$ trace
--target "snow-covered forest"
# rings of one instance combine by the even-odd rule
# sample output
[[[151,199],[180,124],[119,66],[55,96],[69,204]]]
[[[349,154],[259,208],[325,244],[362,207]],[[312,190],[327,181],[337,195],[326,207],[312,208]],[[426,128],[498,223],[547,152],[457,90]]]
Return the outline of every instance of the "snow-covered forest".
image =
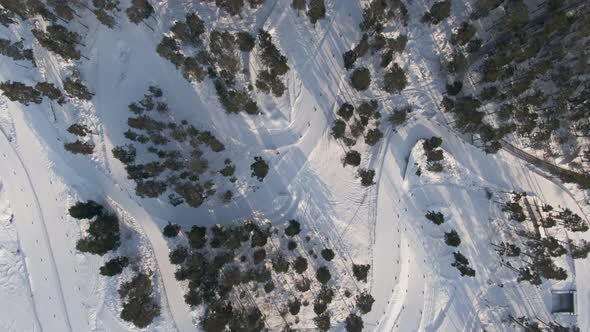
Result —
[[[0,0],[0,331],[192,331],[590,331],[590,172],[590,9],[587,1],[569,0]]]

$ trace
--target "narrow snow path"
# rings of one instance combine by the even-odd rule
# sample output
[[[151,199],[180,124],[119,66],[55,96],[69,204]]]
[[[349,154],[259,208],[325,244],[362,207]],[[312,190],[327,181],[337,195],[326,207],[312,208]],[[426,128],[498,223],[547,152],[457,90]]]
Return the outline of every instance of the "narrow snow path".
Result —
[[[3,130],[0,136],[0,148],[3,152],[1,157],[0,170],[0,176],[3,180],[4,188],[11,200],[14,217],[27,267],[36,314],[34,319],[38,320],[42,329],[46,331],[73,331],[64,299],[60,276],[56,268],[56,264],[42,211],[28,172],[15,149],[14,149]]]

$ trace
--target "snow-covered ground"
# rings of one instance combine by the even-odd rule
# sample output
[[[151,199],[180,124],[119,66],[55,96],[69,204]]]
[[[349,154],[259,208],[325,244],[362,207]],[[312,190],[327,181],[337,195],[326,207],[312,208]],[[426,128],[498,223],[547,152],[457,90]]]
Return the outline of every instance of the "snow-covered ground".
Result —
[[[439,51],[444,33],[450,29],[446,23],[432,30],[418,21],[430,4],[418,0],[407,4],[412,18],[407,30],[410,39],[405,52],[397,59],[408,71],[409,87],[398,96],[385,96],[376,88],[364,95],[351,89],[340,55],[360,40],[361,3],[357,1],[327,0],[328,17],[314,25],[290,8],[290,0],[268,0],[261,8],[246,15],[243,23],[226,17],[214,22],[218,14],[209,3],[190,1],[160,1],[155,4],[157,21],[150,19],[150,27],[130,23],[121,11],[115,32],[104,27],[86,11],[82,18],[90,28],[72,24],[86,38],[82,53],[90,59],[78,63],[79,73],[95,96],[90,102],[75,102],[62,107],[46,102],[28,107],[0,98],[0,125],[0,329],[4,331],[121,331],[137,330],[119,318],[116,285],[97,273],[105,259],[76,251],[75,242],[83,235],[79,221],[68,216],[67,209],[77,200],[95,199],[109,205],[124,217],[132,242],[123,245],[124,250],[145,256],[144,266],[153,270],[163,313],[147,330],[170,331],[197,331],[196,315],[184,302],[184,287],[174,279],[175,266],[168,261],[169,246],[160,229],[170,220],[185,227],[235,222],[257,214],[278,225],[292,218],[300,221],[304,229],[334,249],[342,281],[352,286],[351,263],[371,264],[370,281],[357,287],[369,289],[375,300],[372,311],[363,318],[368,331],[514,331],[506,315],[536,317],[547,321],[561,319],[568,324],[576,321],[582,331],[590,331],[590,264],[587,259],[573,261],[568,281],[536,287],[516,282],[516,273],[501,266],[490,242],[498,243],[507,221],[499,206],[486,197],[486,189],[495,192],[523,191],[555,206],[567,207],[582,215],[579,204],[558,185],[507,152],[487,155],[449,127],[437,108],[445,79],[439,76]],[[196,210],[185,205],[173,207],[164,199],[139,199],[122,165],[110,152],[114,146],[124,144],[128,104],[142,97],[149,85],[161,86],[175,117],[212,131],[223,142],[237,167],[237,182],[232,203],[223,206],[215,196]],[[275,99],[258,94],[263,115],[226,114],[219,105],[211,80],[191,85],[174,66],[155,52],[156,46],[173,21],[196,9],[207,22],[219,28],[266,28],[289,60],[285,97]],[[363,188],[354,168],[341,166],[345,149],[329,135],[335,111],[344,101],[357,102],[367,98],[378,98],[384,115],[397,105],[413,105],[411,120],[395,131],[383,120],[384,138],[374,147],[358,145],[363,160],[361,166],[376,169],[375,185]],[[73,67],[35,43],[38,68],[23,68],[0,55],[0,81],[16,80],[31,84],[42,79],[59,85]],[[414,175],[422,159],[419,141],[432,136],[442,137],[446,170],[437,176],[424,170],[422,176]],[[96,150],[91,158],[65,152],[62,144],[75,138],[64,129],[76,121],[90,126]],[[577,290],[578,316],[561,318],[550,316],[550,288]],[[451,266],[453,249],[444,244],[443,235],[453,228],[461,237],[460,249],[476,271],[475,278],[463,277]],[[249,165],[258,154],[270,163],[270,172],[262,183],[250,177]],[[0,29],[4,38],[24,36],[28,46],[33,44],[29,31],[15,26]],[[446,222],[438,227],[424,217],[427,210],[443,210]],[[590,235],[569,234],[573,238],[590,239]],[[256,72],[256,62],[250,61],[250,70]],[[334,329],[345,329],[341,320]]]

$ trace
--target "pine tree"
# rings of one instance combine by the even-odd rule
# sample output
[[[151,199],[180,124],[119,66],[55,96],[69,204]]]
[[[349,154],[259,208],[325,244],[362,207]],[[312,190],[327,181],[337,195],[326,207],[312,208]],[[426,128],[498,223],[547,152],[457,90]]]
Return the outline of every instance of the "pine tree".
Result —
[[[354,88],[359,91],[363,91],[367,89],[370,85],[371,81],[371,76],[370,72],[367,68],[363,67],[360,67],[355,69],[352,73],[350,77],[351,83]]]
[[[151,5],[147,0],[132,0],[131,6],[126,11],[128,17],[131,22],[138,24],[142,21],[150,17],[154,13],[154,9]]]
[[[95,95],[89,92],[88,88],[77,78],[68,77],[63,83],[64,85],[64,89],[68,95],[73,98],[76,98],[84,100],[90,100]]]
[[[324,18],[326,14],[326,10],[324,2],[324,0],[310,0],[309,3],[308,10],[307,14],[309,18],[311,23],[314,24],[320,19]]]
[[[0,89],[5,97],[12,101],[19,102],[27,106],[31,103],[39,104],[42,102],[42,98],[41,93],[34,88],[26,85],[20,82],[7,81],[0,83]]]

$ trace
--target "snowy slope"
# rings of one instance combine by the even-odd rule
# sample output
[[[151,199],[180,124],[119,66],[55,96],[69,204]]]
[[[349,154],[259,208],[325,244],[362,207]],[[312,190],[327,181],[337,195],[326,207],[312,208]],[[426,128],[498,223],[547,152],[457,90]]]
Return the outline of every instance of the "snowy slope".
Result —
[[[505,320],[508,313],[552,320],[549,305],[550,283],[538,288],[516,282],[514,273],[501,267],[489,242],[498,240],[497,226],[490,221],[501,218],[500,209],[486,198],[485,188],[497,191],[522,191],[583,215],[579,205],[560,187],[506,152],[488,156],[448,127],[438,108],[445,79],[439,76],[439,59],[443,35],[451,27],[446,23],[432,30],[418,23],[420,14],[430,6],[423,2],[408,3],[412,20],[407,30],[410,40],[404,54],[398,60],[408,71],[409,87],[398,96],[386,96],[377,89],[362,94],[351,89],[340,55],[360,40],[361,5],[360,1],[326,0],[329,16],[314,26],[290,8],[290,0],[268,0],[261,8],[246,15],[243,22],[228,18],[203,1],[155,1],[156,16],[148,22],[154,29],[130,23],[120,12],[116,31],[109,30],[85,12],[82,18],[90,28],[72,25],[85,37],[84,55],[90,59],[76,64],[82,77],[95,96],[90,102],[76,102],[61,107],[54,104],[55,119],[49,103],[27,107],[1,98],[0,177],[2,188],[0,195],[0,329],[10,331],[115,331],[138,330],[119,318],[116,288],[97,272],[104,259],[76,252],[74,243],[83,235],[78,221],[67,216],[67,208],[79,199],[98,199],[118,208],[128,218],[140,244],[156,277],[163,314],[148,330],[169,331],[197,331],[195,313],[184,302],[184,287],[174,279],[175,266],[168,261],[169,246],[160,231],[169,220],[184,226],[234,222],[257,214],[279,224],[293,217],[335,251],[343,285],[369,289],[375,300],[372,311],[363,318],[368,331],[440,331],[515,330]],[[173,207],[164,199],[138,199],[122,165],[110,152],[113,147],[125,143],[122,133],[126,130],[127,105],[144,94],[149,84],[161,87],[176,118],[213,131],[225,145],[237,166],[236,198],[226,206],[213,199],[196,210],[185,205]],[[209,25],[232,29],[267,29],[289,60],[291,70],[287,75],[287,93],[279,99],[258,95],[265,112],[255,118],[245,114],[227,114],[221,109],[211,81],[190,84],[174,66],[155,52],[156,45],[173,22],[196,9]],[[344,101],[359,101],[366,98],[379,98],[384,116],[396,105],[414,105],[413,118],[395,132],[383,122],[384,139],[372,148],[358,144],[363,158],[362,166],[376,169],[375,186],[362,187],[353,167],[341,167],[345,149],[329,135],[335,111]],[[0,79],[33,82],[43,79],[59,85],[74,66],[34,44],[39,68],[25,69],[2,56]],[[414,176],[420,156],[418,141],[433,136],[441,136],[451,172],[443,176]],[[68,154],[62,144],[74,138],[64,130],[77,120],[91,126],[96,150],[91,158]],[[451,265],[453,252],[442,240],[444,232],[454,228],[463,239],[460,248],[478,272],[474,279],[464,279]],[[575,260],[570,284],[556,285],[563,289],[576,284],[579,308],[590,308],[589,260]],[[268,160],[272,168],[262,184],[250,177],[249,165],[257,154]],[[371,264],[369,283],[355,283],[350,270],[352,263]],[[439,228],[423,217],[431,208],[444,211],[447,221]],[[5,36],[24,36],[32,44],[26,28],[1,29]],[[590,316],[582,311],[576,320],[582,331],[590,331]],[[258,65],[253,59],[249,68],[254,73]],[[334,329],[345,330],[341,320]],[[342,312],[354,310],[342,305]]]

